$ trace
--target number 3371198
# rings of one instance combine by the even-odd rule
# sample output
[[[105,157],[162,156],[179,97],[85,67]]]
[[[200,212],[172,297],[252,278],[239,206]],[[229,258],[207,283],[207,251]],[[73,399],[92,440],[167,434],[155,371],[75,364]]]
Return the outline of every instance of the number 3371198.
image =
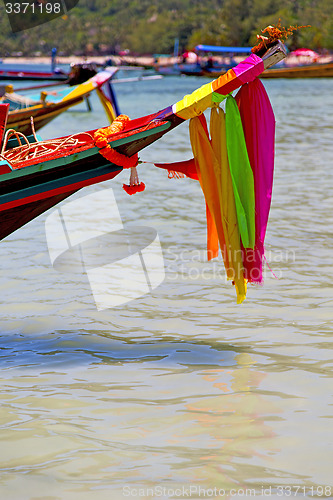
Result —
[[[9,14],[23,14],[30,13],[35,14],[33,13],[40,14],[61,14],[61,3],[28,3],[23,2],[19,3],[18,2],[12,3],[8,2],[5,3],[6,13]]]

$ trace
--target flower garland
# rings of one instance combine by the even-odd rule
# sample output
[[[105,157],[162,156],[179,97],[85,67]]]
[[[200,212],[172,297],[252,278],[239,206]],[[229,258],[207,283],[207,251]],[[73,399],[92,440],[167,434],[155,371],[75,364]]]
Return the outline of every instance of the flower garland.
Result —
[[[109,136],[122,132],[125,128],[130,119],[127,115],[122,114],[115,118],[115,119],[109,127],[98,129],[94,134],[95,145],[100,149],[99,152],[102,156],[115,165],[125,168],[135,168],[138,164],[138,155],[137,153],[129,157],[118,152],[109,145],[108,142]],[[128,185],[124,184],[123,187],[127,194],[132,195],[138,192],[142,192],[145,188],[145,185],[142,181],[139,185]]]
[[[95,145],[100,149],[99,153],[105,158],[112,163],[118,166],[125,168],[132,168],[138,165],[138,155],[137,153],[129,157],[116,151],[108,144],[108,140],[109,136],[122,132],[125,128],[126,124],[131,120],[127,115],[119,115],[113,122],[109,127],[99,129],[94,133],[94,137]]]

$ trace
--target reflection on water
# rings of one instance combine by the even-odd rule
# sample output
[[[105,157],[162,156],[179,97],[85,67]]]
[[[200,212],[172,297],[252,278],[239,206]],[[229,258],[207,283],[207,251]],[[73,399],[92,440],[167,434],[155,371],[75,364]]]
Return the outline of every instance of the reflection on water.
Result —
[[[86,491],[92,491],[103,463],[105,485],[111,486],[107,471],[113,476],[112,487],[121,489],[124,485],[149,484],[166,476],[181,485],[198,480],[228,490],[236,485],[242,466],[230,463],[236,458],[245,459],[260,455],[260,443],[265,440],[271,453],[274,433],[263,417],[267,413],[281,413],[277,406],[265,402],[263,396],[252,391],[260,386],[264,373],[252,369],[253,357],[239,348],[216,342],[165,341],[147,342],[125,341],[107,336],[87,336],[62,333],[39,338],[31,336],[29,340],[12,335],[5,338],[2,346],[4,428],[9,445],[3,448],[1,469],[10,474],[35,470],[44,475],[65,470],[69,478],[76,470],[81,482],[83,472]],[[35,448],[32,456],[29,452],[29,442]]]
[[[330,80],[265,82],[277,116],[276,171],[271,215],[267,235],[267,256],[275,277],[267,267],[264,287],[250,286],[246,302],[237,307],[232,286],[225,281],[221,262],[206,263],[204,205],[198,184],[189,180],[167,180],[166,175],[149,165],[141,166],[141,177],[148,187],[144,193],[129,198],[121,189],[126,173],[104,185],[113,188],[123,222],[153,228],[159,235],[164,255],[166,279],[157,289],[131,303],[98,312],[87,279],[79,273],[60,273],[51,267],[44,232],[45,215],[1,242],[0,367],[1,390],[0,429],[0,498],[54,500],[144,498],[187,498],[185,489],[181,496],[171,495],[178,488],[192,487],[192,498],[200,498],[211,488],[239,492],[234,498],[244,497],[240,489],[254,489],[259,497],[281,498],[282,486],[303,487],[296,496],[330,498],[331,477],[332,449],[327,448],[332,434],[332,389],[330,344],[332,329],[332,177],[330,173],[333,118],[327,111],[332,104]],[[134,117],[160,109],[196,87],[203,80],[173,78],[156,81],[146,81],[116,86],[122,111]],[[177,161],[191,156],[185,124],[142,153],[142,159],[149,161]],[[97,100],[93,99],[93,114],[70,112],[46,127],[44,137],[106,125]],[[97,185],[82,191],[82,195],[105,188]],[[103,207],[95,206],[92,210],[103,214]],[[159,488],[168,488],[161,496]]]

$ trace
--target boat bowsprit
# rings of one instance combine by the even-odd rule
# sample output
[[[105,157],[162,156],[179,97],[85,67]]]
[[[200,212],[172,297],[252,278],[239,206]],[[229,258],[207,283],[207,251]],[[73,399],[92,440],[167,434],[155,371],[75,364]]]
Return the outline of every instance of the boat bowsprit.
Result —
[[[111,126],[42,142],[35,136],[24,137],[14,132],[7,132],[3,141],[0,166],[0,238],[3,238],[83,187],[113,178],[125,168],[133,168],[137,165],[139,152],[188,119],[194,159],[173,165],[161,164],[156,166],[169,170],[171,176],[185,176],[199,180],[205,197],[207,210],[208,258],[216,257],[220,248],[226,269],[227,276],[235,285],[238,302],[242,302],[246,294],[246,282],[262,282],[261,270],[263,255],[263,240],[265,235],[272,185],[274,141],[274,119],[267,95],[258,78],[264,70],[285,57],[284,47],[278,41],[267,51],[257,54],[253,53],[241,63],[217,79],[201,87],[174,104],[153,114],[132,120],[122,115],[117,117]],[[210,133],[206,125],[204,111],[208,108],[212,109]],[[0,108],[3,130],[8,108],[3,104]],[[258,274],[253,275],[253,253],[258,260]],[[218,104],[226,99],[226,113]],[[240,88],[235,100],[231,94]]]

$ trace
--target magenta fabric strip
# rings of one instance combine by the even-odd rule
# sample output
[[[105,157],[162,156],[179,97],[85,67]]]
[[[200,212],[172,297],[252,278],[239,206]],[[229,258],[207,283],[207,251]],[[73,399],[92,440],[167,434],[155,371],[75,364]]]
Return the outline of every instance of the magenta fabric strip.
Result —
[[[262,283],[263,279],[262,272],[262,263],[264,255],[264,242],[270,207],[272,194],[274,163],[275,119],[272,107],[265,89],[260,80],[256,78],[255,80],[248,84],[242,86],[236,96],[236,101],[240,110],[248,154],[254,177],[255,203],[255,246],[254,250],[244,250],[244,265],[245,277],[250,282]]]
[[[252,54],[235,67],[233,69],[237,77],[244,83],[251,82],[264,71],[264,64],[261,58],[254,54]]]

